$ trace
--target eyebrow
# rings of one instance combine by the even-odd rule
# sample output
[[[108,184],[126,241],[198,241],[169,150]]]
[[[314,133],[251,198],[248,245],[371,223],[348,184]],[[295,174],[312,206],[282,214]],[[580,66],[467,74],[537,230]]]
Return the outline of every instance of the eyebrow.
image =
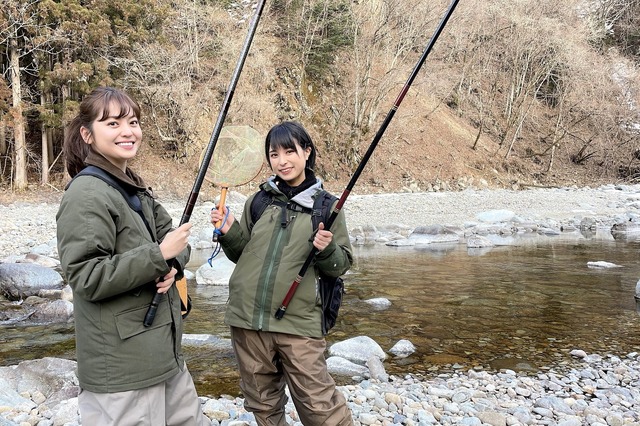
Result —
[[[110,119],[117,120],[123,118],[133,118],[138,119],[137,115],[135,113],[131,113],[123,116],[120,116],[110,115],[106,117],[102,120],[100,121],[105,121]]]

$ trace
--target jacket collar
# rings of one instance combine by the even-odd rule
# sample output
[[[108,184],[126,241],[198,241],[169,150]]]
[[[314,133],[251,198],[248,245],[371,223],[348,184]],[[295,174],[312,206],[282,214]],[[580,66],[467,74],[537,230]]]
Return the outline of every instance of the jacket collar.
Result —
[[[290,200],[301,206],[308,208],[313,208],[314,201],[314,197],[317,193],[323,189],[322,185],[322,181],[317,177],[314,184],[308,188],[297,194]],[[266,190],[284,197],[287,197],[281,192],[276,183],[276,177],[275,175],[268,178],[268,179],[263,187]]]
[[[143,179],[129,168],[126,169],[126,173],[114,165],[103,156],[91,150],[84,162],[87,165],[92,165],[100,168],[107,172],[120,181],[125,184],[135,188],[136,190],[143,191],[147,189]]]

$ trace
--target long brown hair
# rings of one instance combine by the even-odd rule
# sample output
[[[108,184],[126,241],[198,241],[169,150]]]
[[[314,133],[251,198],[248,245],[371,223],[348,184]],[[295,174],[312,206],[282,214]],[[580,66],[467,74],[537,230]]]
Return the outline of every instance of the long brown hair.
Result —
[[[140,121],[141,115],[140,106],[133,98],[123,91],[115,88],[103,86],[95,89],[88,95],[83,100],[80,105],[78,114],[67,126],[63,147],[66,170],[72,178],[86,166],[84,162],[91,149],[92,145],[85,143],[79,130],[84,127],[93,132],[92,124],[95,120],[102,121],[108,118],[110,112],[109,108],[112,103],[119,106],[120,110],[116,118],[121,118],[127,116],[131,111]]]

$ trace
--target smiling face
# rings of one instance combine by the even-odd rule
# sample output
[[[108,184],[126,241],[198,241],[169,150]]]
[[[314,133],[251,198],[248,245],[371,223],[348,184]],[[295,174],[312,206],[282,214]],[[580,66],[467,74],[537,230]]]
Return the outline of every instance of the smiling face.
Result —
[[[270,166],[274,173],[290,186],[295,187],[299,186],[305,179],[305,167],[307,159],[311,151],[310,146],[305,149],[301,148],[297,141],[294,140],[292,146],[279,146],[276,148],[272,147],[269,151],[269,158]]]
[[[135,157],[140,146],[142,138],[142,133],[138,119],[132,108],[124,109],[112,102],[109,105],[108,113],[105,117],[99,116],[91,123],[90,128],[84,127],[80,129],[81,135],[85,143],[92,145],[93,149],[104,157],[117,167],[124,171],[126,171],[127,161]]]

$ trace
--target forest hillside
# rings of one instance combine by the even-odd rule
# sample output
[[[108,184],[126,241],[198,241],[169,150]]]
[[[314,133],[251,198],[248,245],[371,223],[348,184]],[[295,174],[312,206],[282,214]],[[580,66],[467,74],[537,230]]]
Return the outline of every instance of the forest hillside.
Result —
[[[355,193],[460,189],[467,187],[590,186],[608,182],[635,182],[640,175],[640,1],[460,0],[354,188]],[[255,10],[255,1],[238,3],[225,0],[140,0],[134,4],[112,0],[5,0],[0,16],[0,40],[4,49],[0,87],[0,189],[4,200],[17,196],[60,195],[68,178],[61,153],[65,125],[73,115],[81,98],[97,85],[106,84],[125,88],[142,103],[145,145],[133,165],[160,196],[186,198],[198,171],[200,155],[209,141]],[[299,120],[308,128],[319,152],[317,173],[326,180],[328,189],[340,193],[356,169],[450,4],[446,1],[418,2],[410,0],[278,0],[266,3],[224,124],[253,126],[262,136],[279,120]],[[265,168],[253,183],[239,188],[248,191],[269,172]],[[201,189],[208,198],[215,190],[209,183]]]

